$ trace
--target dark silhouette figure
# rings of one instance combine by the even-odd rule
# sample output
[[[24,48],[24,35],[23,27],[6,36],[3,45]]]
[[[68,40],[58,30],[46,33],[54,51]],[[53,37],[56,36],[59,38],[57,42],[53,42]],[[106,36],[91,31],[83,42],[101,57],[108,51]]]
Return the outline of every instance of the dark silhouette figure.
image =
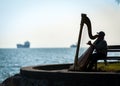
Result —
[[[96,63],[96,61],[100,59],[108,57],[107,56],[107,43],[104,39],[105,33],[102,31],[101,30],[98,34],[97,40],[93,43],[92,44],[90,40],[87,44],[93,47],[94,49],[93,55],[92,53],[89,58],[90,58],[90,62],[88,64],[88,68],[87,68],[89,71],[93,69],[91,68],[93,68],[95,63]]]

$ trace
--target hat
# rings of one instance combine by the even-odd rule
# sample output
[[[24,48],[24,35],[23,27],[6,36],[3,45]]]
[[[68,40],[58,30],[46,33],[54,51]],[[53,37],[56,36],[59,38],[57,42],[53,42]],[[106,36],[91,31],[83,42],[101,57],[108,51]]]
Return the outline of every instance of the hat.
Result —
[[[97,33],[99,36],[105,36],[105,33],[102,31],[101,31]]]

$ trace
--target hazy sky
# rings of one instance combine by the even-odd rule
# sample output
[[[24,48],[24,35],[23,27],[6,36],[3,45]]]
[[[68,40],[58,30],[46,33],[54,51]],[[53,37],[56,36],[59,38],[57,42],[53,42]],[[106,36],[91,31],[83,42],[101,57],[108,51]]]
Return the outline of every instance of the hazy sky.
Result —
[[[22,43],[23,44],[27,40],[31,42],[31,46],[32,48],[41,47],[68,47],[72,44],[77,42],[80,25],[81,15],[81,13],[86,13],[87,15],[90,19],[92,24],[93,34],[102,30],[105,31],[106,35],[105,39],[108,41],[108,44],[114,44],[112,45],[119,44],[120,46],[120,5],[115,1],[120,1],[118,0],[0,0],[0,48],[16,48],[16,44],[18,43]],[[87,35],[84,35],[88,32],[84,31],[83,32],[83,39],[84,37],[83,44],[84,44],[89,40]],[[84,28],[87,29],[86,25]]]

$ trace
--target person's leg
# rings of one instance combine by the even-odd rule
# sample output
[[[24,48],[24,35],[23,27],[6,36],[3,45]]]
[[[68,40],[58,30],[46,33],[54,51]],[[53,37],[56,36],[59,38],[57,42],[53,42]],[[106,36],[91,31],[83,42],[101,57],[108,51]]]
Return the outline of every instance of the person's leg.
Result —
[[[100,59],[105,59],[104,61],[105,65],[107,65],[107,60],[105,58],[107,57],[107,56],[103,54],[98,54],[100,55],[96,58],[99,60]]]
[[[88,71],[92,70],[92,68],[93,68],[95,63],[96,63],[98,55],[95,53],[90,56],[90,61],[88,65],[88,69],[87,67]]]
[[[99,53],[95,53],[91,55],[90,58],[91,58],[89,64],[88,63],[89,67],[88,65],[88,70],[92,70],[92,69],[96,63],[98,59],[102,59],[106,57],[106,55]]]

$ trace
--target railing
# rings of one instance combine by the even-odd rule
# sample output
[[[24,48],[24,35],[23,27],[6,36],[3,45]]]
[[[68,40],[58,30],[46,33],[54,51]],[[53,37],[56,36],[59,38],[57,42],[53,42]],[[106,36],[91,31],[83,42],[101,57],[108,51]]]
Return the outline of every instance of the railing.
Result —
[[[108,48],[108,53],[111,52],[120,52],[120,45],[109,45]],[[105,59],[110,60],[120,60],[120,55],[118,56],[114,55],[116,56],[107,56],[107,58]]]
[[[110,52],[114,53],[115,52],[120,52],[120,45],[109,45],[108,47],[108,51],[107,49],[108,53]],[[115,56],[107,56],[107,57],[103,59],[98,59],[100,60],[104,60],[105,65],[107,65],[107,60],[118,60],[119,62],[120,58],[120,53],[119,56],[113,55]],[[98,62],[97,60],[95,67],[96,70],[97,68],[97,62]]]

